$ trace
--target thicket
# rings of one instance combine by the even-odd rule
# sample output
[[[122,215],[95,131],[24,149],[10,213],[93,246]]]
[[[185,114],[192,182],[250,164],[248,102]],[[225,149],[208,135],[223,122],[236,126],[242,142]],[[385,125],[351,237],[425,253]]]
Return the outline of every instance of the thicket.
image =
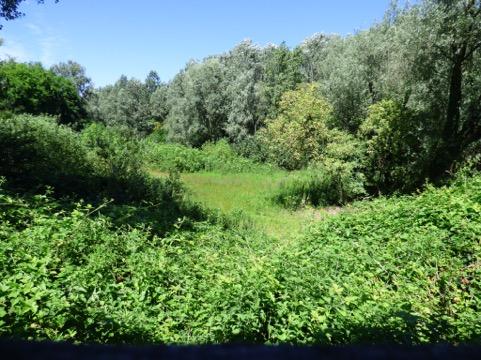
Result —
[[[300,335],[305,341],[322,342],[366,342],[391,341],[413,343],[444,341],[478,341],[481,330],[479,326],[479,238],[481,230],[480,215],[480,177],[458,181],[454,186],[438,189],[430,188],[418,196],[383,199],[362,203],[353,210],[317,225],[291,249],[286,259],[296,265],[283,267],[286,285],[278,296],[286,299],[285,320],[278,326],[284,339],[297,339]]]
[[[476,176],[439,189],[430,188],[417,196],[382,199],[358,204],[353,208],[317,224],[306,234],[282,246],[275,240],[248,230],[230,229],[210,223],[195,222],[191,231],[175,231],[164,237],[155,236],[144,226],[115,226],[109,217],[99,214],[89,205],[80,203],[68,210],[47,195],[17,196],[0,189],[0,261],[0,336],[5,337],[111,343],[208,343],[231,342],[327,344],[390,342],[413,344],[444,341],[455,342],[480,341],[480,279],[479,239],[481,235],[481,178]]]
[[[153,226],[160,234],[171,228],[178,218],[184,217],[199,219],[204,216],[200,208],[185,201],[183,188],[178,178],[170,177],[163,180],[150,177],[144,170],[142,147],[139,140],[132,136],[131,131],[106,127],[100,124],[93,124],[79,133],[65,126],[57,124],[54,118],[26,115],[18,115],[11,118],[0,119],[0,176],[6,176],[10,189],[25,193],[41,193],[52,187],[55,198],[66,196],[74,200],[85,199],[102,208],[102,212],[109,213],[120,223],[143,223],[147,226]]]

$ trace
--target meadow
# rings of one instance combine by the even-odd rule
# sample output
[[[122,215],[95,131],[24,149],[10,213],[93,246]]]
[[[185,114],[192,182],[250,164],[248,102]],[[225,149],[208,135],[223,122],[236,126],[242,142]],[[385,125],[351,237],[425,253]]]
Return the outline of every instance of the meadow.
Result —
[[[250,223],[266,234],[280,238],[288,239],[305,230],[312,222],[317,221],[340,211],[339,207],[316,208],[310,207],[294,210],[287,209],[275,203],[272,198],[273,194],[280,184],[287,176],[287,172],[277,171],[267,173],[249,173],[231,174],[210,172],[192,173],[184,173],[180,176],[191,199],[202,204],[210,209],[219,210],[223,213],[236,217],[242,222]],[[167,174],[150,169],[151,174],[162,177]]]

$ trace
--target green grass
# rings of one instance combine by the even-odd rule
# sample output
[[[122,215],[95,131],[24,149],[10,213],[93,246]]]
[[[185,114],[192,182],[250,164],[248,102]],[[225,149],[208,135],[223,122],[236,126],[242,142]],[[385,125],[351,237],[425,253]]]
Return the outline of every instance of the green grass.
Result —
[[[182,174],[181,179],[189,191],[193,200],[198,202],[211,209],[217,209],[226,214],[242,214],[252,221],[257,228],[269,235],[282,239],[290,239],[297,234],[301,234],[309,224],[328,215],[333,209],[320,209],[306,208],[295,211],[287,210],[273,203],[271,199],[272,193],[276,190],[280,183],[289,173],[281,171],[274,171],[270,173],[252,173],[224,174],[211,172]],[[166,174],[155,170],[150,172],[158,177]]]

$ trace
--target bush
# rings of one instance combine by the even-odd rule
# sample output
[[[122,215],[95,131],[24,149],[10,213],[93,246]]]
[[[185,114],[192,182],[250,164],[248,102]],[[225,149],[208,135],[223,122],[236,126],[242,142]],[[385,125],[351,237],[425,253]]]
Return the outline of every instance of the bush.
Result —
[[[364,186],[365,178],[361,171],[364,151],[362,144],[355,138],[339,130],[331,130],[331,137],[328,142],[319,161],[311,165],[308,169],[293,173],[283,182],[273,196],[274,202],[288,208],[294,209],[307,205],[317,206],[338,205],[343,205],[366,194]]]
[[[268,153],[266,145],[258,135],[244,137],[246,138],[233,144],[233,149],[239,156],[250,159],[258,163],[264,163],[268,162]]]
[[[95,165],[88,155],[88,149],[81,142],[77,134],[67,127],[57,124],[53,118],[45,117],[38,117],[27,115],[19,115],[8,119],[4,118],[0,120],[0,170],[0,174],[14,181],[16,185],[20,186],[27,190],[45,185],[54,186],[60,191],[66,190],[74,192],[83,192],[83,189],[91,189],[95,187],[95,177],[90,174],[95,174]]]
[[[363,186],[364,180],[362,174],[353,172],[351,164],[334,162],[319,165],[313,168],[293,173],[279,185],[279,187],[272,197],[274,202],[289,209],[296,209],[308,205],[314,206],[343,205],[366,194]]]
[[[29,191],[49,186],[54,187],[57,194],[76,195],[98,200],[104,197],[112,197],[121,202],[138,201],[149,201],[152,196],[155,200],[155,188],[160,187],[155,183],[162,181],[149,178],[143,170],[143,156],[141,144],[129,133],[124,133],[124,130],[110,128],[97,124],[90,125],[81,133],[77,133],[65,126],[57,124],[53,118],[27,115],[20,115],[0,120],[0,174],[8,178],[10,185]]]
[[[481,302],[480,264],[481,208],[481,177],[477,177],[440,189],[429,188],[422,194],[412,197],[404,197],[363,202],[345,212],[318,223],[298,242],[286,252],[281,273],[283,283],[276,297],[281,301],[277,306],[276,320],[271,323],[270,335],[273,341],[341,344],[350,343],[405,343],[410,344],[448,342],[461,343],[470,341],[479,342],[481,334],[480,320]]]
[[[0,212],[0,264],[0,337],[7,338],[62,340],[90,343],[197,343],[233,341],[265,341],[264,329],[267,321],[263,316],[268,310],[265,300],[274,281],[268,279],[270,272],[264,253],[264,240],[254,241],[252,234],[230,230],[207,223],[197,223],[192,231],[177,231],[164,238],[154,236],[144,225],[135,227],[116,226],[107,217],[97,214],[92,206],[79,203],[73,210],[65,210],[48,196],[14,197],[0,190],[0,203],[9,205]]]
[[[108,188],[111,194],[121,194],[124,192],[123,196],[140,200],[146,195],[143,192],[144,185],[147,181],[145,172],[143,170],[143,155],[141,143],[134,132],[127,128],[119,128],[107,127],[98,123],[94,123],[87,127],[81,132],[80,137],[82,144],[89,150],[89,160],[92,161],[95,167],[96,176],[104,180],[105,184],[105,188]]]
[[[429,159],[433,152],[434,144],[428,135],[430,131],[425,120],[400,104],[391,100],[383,100],[370,106],[368,116],[365,121],[361,124],[359,132],[361,138],[366,144],[367,148],[364,169],[368,184],[371,190],[389,193],[397,190],[406,191],[411,191],[423,184],[427,175]]]
[[[162,171],[197,172],[201,171],[233,173],[265,171],[269,171],[273,168],[266,165],[262,165],[251,160],[237,155],[230,145],[225,140],[221,140],[216,143],[205,143],[201,149],[192,148],[177,144],[161,144],[148,140],[145,145],[148,161],[150,165],[157,168]]]
[[[179,144],[159,143],[149,140],[145,144],[145,148],[148,164],[162,171],[169,171],[173,170],[181,172],[195,172],[203,170],[205,165],[200,149],[190,148]]]

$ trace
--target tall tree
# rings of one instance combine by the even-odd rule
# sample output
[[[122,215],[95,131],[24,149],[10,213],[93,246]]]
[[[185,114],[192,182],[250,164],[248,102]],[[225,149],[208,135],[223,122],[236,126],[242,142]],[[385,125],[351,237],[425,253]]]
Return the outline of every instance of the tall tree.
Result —
[[[62,62],[51,67],[51,71],[52,71],[57,75],[68,79],[72,81],[75,85],[77,89],[78,94],[83,98],[87,98],[91,93],[93,89],[93,85],[92,81],[86,74],[85,68],[76,62],[70,60],[66,63]]]
[[[239,44],[226,55],[223,59],[226,69],[226,74],[228,85],[226,90],[230,105],[227,111],[227,115],[228,119],[225,128],[227,133],[232,141],[239,141],[250,135],[254,135],[261,126],[267,114],[267,104],[262,85],[263,72],[262,55],[262,49],[254,44],[249,39]]]
[[[146,87],[141,81],[134,79],[129,79],[124,75],[113,85],[104,87],[96,91],[89,104],[90,115],[95,119],[103,122],[109,125],[122,126],[126,126],[136,130],[142,133],[146,133],[150,131],[153,125],[152,116],[150,110],[150,94]]]
[[[153,70],[151,71],[150,71],[146,78],[145,83],[145,85],[149,93],[153,94],[157,88],[161,85],[161,81],[159,76],[157,72]]]
[[[169,139],[195,146],[199,146],[208,141],[215,141],[225,136],[227,98],[224,91],[225,87],[225,68],[219,59],[214,57],[207,59],[202,63],[193,62],[187,65],[186,69],[174,79],[174,85],[169,92],[169,101],[171,109],[166,121],[166,127]]]
[[[462,104],[465,97],[463,93],[466,70],[472,65],[475,54],[481,48],[481,0],[436,0],[433,5],[433,22],[436,26],[435,40],[439,47],[439,55],[443,57],[448,64],[448,96],[442,135],[444,143],[444,150],[441,156],[448,157],[448,161],[456,158],[466,140],[479,135],[474,133],[475,122],[473,117],[467,118],[462,113]],[[466,139],[462,134],[470,136]]]

